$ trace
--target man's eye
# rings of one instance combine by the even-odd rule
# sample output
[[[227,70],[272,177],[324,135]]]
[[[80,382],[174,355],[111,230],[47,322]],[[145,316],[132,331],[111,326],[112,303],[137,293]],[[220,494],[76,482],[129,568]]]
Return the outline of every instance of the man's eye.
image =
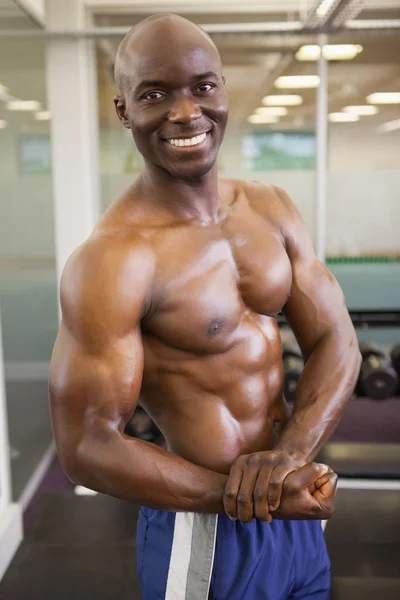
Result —
[[[162,96],[163,95],[159,92],[154,91],[147,94],[143,97],[146,100],[157,100],[161,98]]]
[[[207,92],[211,90],[215,86],[209,83],[204,83],[199,86],[198,89],[201,92]]]

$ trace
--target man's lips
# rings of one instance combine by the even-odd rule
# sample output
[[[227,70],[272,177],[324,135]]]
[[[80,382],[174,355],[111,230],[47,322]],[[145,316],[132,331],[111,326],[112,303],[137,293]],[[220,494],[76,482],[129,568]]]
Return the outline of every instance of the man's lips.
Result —
[[[207,138],[207,135],[211,132],[207,131],[208,132],[197,133],[196,135],[186,136],[181,136],[174,138],[166,138],[165,141],[170,145],[175,148],[183,149],[187,149],[194,148],[202,146],[205,142]]]

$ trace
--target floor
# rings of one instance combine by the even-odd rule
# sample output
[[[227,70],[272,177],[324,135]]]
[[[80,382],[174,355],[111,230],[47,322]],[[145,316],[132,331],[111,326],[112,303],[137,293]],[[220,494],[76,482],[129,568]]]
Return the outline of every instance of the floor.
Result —
[[[137,506],[100,494],[93,496],[77,496],[73,485],[64,475],[55,459],[40,488],[24,516],[26,536],[0,586],[0,600],[71,600],[141,600],[136,571],[135,540]],[[335,517],[328,523],[325,534],[332,563],[332,600],[369,600],[381,594],[382,600],[398,600],[400,596],[400,491],[374,491],[339,489]]]
[[[48,381],[24,381],[6,380],[6,392],[8,423],[8,431],[11,449],[12,487],[13,498],[19,498],[23,492],[34,470],[52,441],[52,433],[49,414],[48,397]]]

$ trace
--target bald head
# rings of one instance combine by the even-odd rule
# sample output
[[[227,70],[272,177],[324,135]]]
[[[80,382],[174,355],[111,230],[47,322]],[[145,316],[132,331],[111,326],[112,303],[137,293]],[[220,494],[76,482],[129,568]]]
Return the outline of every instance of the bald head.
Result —
[[[121,93],[113,98],[117,114],[124,127],[130,129],[138,149],[146,161],[147,168],[158,168],[181,180],[191,180],[201,177],[215,166],[218,151],[223,139],[228,115],[228,103],[219,53],[214,43],[202,29],[190,21],[176,15],[164,14],[150,17],[133,28],[123,40],[119,48],[115,68],[115,77]],[[181,139],[185,139],[184,145],[187,150],[178,154],[176,148],[181,146]],[[201,139],[188,150],[186,140]],[[179,146],[171,144],[169,140],[179,140]]]
[[[220,64],[219,52],[213,41],[201,27],[182,17],[172,14],[156,14],[145,19],[129,31],[120,44],[117,53],[115,65],[115,79],[118,87],[122,94],[130,86],[135,65],[135,58],[144,54],[149,55],[154,48],[155,41],[170,49],[179,42],[184,47],[185,42],[193,46],[197,44],[201,47],[209,48],[210,52],[217,56]]]

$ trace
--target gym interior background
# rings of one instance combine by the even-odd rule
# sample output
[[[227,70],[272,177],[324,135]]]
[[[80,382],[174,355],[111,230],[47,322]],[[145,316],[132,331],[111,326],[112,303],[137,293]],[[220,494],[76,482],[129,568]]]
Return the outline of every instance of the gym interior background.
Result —
[[[50,425],[47,392],[48,367],[58,326],[58,281],[67,257],[89,234],[98,216],[136,177],[142,163],[128,132],[121,127],[113,109],[113,66],[118,43],[129,27],[154,12],[176,12],[206,27],[221,52],[230,100],[230,123],[218,161],[221,176],[260,180],[281,185],[297,204],[313,236],[317,252],[339,280],[365,356],[359,382],[339,428],[320,455],[340,474],[336,514],[324,530],[332,561],[332,597],[342,600],[375,597],[380,592],[386,600],[400,597],[400,386],[400,232],[400,0],[262,0],[244,3],[237,0],[138,1],[122,0],[0,0],[0,291],[2,338],[0,365],[0,599],[39,598],[140,598],[134,558],[136,507],[74,487],[59,469]],[[279,320],[285,345],[286,393],[292,395],[303,364],[283,319]],[[163,442],[140,411],[131,423],[131,434]]]

